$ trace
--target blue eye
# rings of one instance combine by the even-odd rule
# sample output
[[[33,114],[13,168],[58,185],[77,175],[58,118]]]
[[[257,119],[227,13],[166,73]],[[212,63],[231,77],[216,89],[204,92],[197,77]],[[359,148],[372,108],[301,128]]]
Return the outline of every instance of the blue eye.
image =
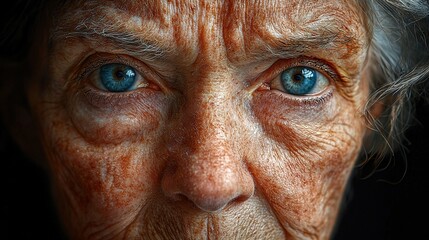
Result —
[[[101,83],[102,87],[111,92],[122,92],[132,90],[132,88],[135,84],[137,77],[137,73],[135,69],[127,65],[115,63],[110,63],[112,64],[107,64],[100,67],[99,74],[99,79]]]
[[[309,67],[293,67],[283,71],[280,75],[280,82],[281,86],[285,92],[294,95],[305,95],[310,94],[317,93],[323,90],[329,83],[325,76],[314,69]]]

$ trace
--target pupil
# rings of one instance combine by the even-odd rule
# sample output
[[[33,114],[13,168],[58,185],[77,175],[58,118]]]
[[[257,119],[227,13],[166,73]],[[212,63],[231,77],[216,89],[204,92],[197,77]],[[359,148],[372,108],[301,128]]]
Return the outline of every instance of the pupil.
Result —
[[[301,74],[296,74],[293,76],[293,80],[296,82],[301,82],[303,80],[304,76]]]
[[[122,79],[124,76],[124,72],[121,70],[117,70],[115,73],[115,77],[117,81],[122,80]]]

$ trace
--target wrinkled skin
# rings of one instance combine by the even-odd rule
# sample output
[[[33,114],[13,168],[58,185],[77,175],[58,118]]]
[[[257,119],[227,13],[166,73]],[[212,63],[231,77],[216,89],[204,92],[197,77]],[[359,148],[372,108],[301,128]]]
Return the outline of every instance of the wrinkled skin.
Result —
[[[366,28],[359,9],[352,1],[284,1],[179,1],[94,1],[78,4],[76,0],[57,16],[52,29],[48,69],[43,80],[33,82],[28,91],[31,105],[40,134],[59,212],[67,233],[74,239],[328,239],[333,230],[346,183],[361,148],[366,129],[362,109],[368,97],[368,79],[366,71],[368,45]],[[304,97],[286,93],[279,83],[279,73],[293,66],[308,66],[317,70],[328,79],[328,86]],[[101,89],[96,70],[105,63],[120,63],[130,65],[140,73],[142,82],[132,91],[114,93]],[[132,37],[128,46],[112,35]]]

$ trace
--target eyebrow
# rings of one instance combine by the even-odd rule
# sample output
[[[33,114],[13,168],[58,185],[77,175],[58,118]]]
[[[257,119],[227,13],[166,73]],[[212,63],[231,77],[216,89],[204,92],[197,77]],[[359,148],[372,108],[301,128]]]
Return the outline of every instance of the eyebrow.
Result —
[[[51,35],[49,40],[54,41],[62,39],[78,38],[82,38],[92,42],[98,42],[102,41],[124,50],[132,55],[147,58],[147,60],[152,60],[162,58],[168,51],[168,50],[141,37],[131,32],[119,30],[107,23],[101,23],[101,21],[97,21],[97,24],[91,23],[93,20],[89,21],[82,21],[73,28],[69,29],[62,27],[55,29]]]
[[[315,50],[329,52],[335,50],[331,55],[340,54],[335,56],[343,59],[360,54],[367,44],[357,34],[350,32],[342,32],[337,29],[322,29],[316,33],[311,33],[307,32],[302,34],[291,34],[286,37],[277,39],[264,44],[266,46],[262,49],[253,50],[249,53],[260,58],[272,57],[287,58],[295,57],[301,55],[312,54]]]
[[[329,32],[331,33],[325,33],[309,36],[302,37],[298,36],[298,37],[293,36],[289,37],[286,41],[282,40],[278,42],[277,46],[272,47],[271,51],[274,51],[274,55],[286,55],[292,52],[296,54],[302,54],[307,52],[314,48],[327,50],[334,49],[338,49],[339,46],[350,45],[358,45],[355,37],[349,36],[341,36],[337,33]]]

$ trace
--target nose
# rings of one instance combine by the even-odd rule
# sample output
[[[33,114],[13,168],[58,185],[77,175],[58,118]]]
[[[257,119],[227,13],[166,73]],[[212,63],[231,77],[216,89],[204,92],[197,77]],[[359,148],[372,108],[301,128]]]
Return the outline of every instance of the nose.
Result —
[[[243,202],[252,196],[254,192],[254,184],[253,179],[245,164],[242,153],[246,144],[242,141],[242,129],[229,117],[231,109],[227,105],[220,109],[218,104],[200,104],[194,99],[194,105],[187,110],[180,121],[180,126],[170,132],[171,136],[169,147],[169,166],[164,170],[161,183],[164,194],[174,201],[189,201],[201,210],[208,212],[214,212],[222,210],[225,206]]]
[[[229,166],[231,159],[227,156],[213,156],[207,155],[205,158],[198,160],[194,158],[193,166],[183,167],[171,168],[164,172],[162,184],[162,188],[165,195],[176,201],[189,201],[202,210],[208,212],[215,212],[221,210],[229,204],[236,202],[238,203],[246,200],[252,195],[254,190],[252,179],[245,173],[236,167]],[[206,162],[209,158],[212,162],[217,161],[217,163],[212,165]],[[196,166],[195,161],[196,163],[206,166]]]

